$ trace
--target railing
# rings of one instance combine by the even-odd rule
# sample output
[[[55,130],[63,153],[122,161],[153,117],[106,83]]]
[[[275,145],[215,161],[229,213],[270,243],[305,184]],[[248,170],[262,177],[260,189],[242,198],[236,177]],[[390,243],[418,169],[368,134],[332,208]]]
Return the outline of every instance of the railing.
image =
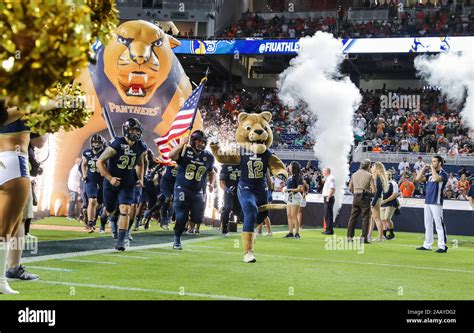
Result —
[[[336,17],[338,12],[334,11],[314,11],[312,12],[269,12],[257,13],[259,14],[257,15],[265,20],[269,20],[275,17],[276,16],[280,17],[282,16],[289,19],[303,18],[315,18]]]
[[[472,9],[473,13],[474,11],[474,6],[464,6],[463,11],[463,15],[466,16],[466,17],[470,15]]]
[[[132,8],[133,7],[137,7],[141,8],[142,6],[143,1],[141,0],[116,0],[117,7],[121,8],[122,7],[128,7]]]
[[[369,159],[373,162],[379,161],[385,163],[400,163],[405,157],[409,163],[415,163],[418,159],[421,156],[425,162],[431,159],[434,154],[423,153],[381,152],[379,153],[366,151],[366,146],[360,144],[354,148],[352,158],[353,162],[359,162],[365,159]],[[287,160],[315,160],[314,151],[306,149],[302,150],[278,149],[271,149],[275,154],[282,159]],[[460,155],[453,157],[446,154],[437,154],[444,158],[447,165],[470,166],[474,166],[474,155]]]
[[[383,9],[381,10],[352,10],[348,11],[348,20],[353,21],[363,21],[384,20],[388,20],[388,9]]]
[[[284,160],[314,160],[315,158],[314,151],[312,150],[300,150],[278,149],[272,149],[273,152],[280,158]]]
[[[208,11],[212,11],[215,7],[216,0],[182,0],[178,1],[168,0],[159,1],[153,0],[118,0],[116,1],[118,8],[127,8],[125,7],[133,8],[137,7],[145,9],[152,9],[172,11],[186,11],[186,12],[199,10]]]
[[[366,150],[367,146],[364,146],[362,143],[354,150],[359,152],[357,154],[353,154],[353,162],[359,162],[364,159],[369,159],[373,162],[379,161],[385,163],[397,163],[401,162],[405,157],[409,163],[414,163],[419,159],[417,158],[421,156],[425,162],[431,159],[434,154],[427,153],[413,152],[373,152]],[[451,165],[474,166],[474,155],[467,155],[449,156],[446,154],[436,154],[443,157],[447,165]]]

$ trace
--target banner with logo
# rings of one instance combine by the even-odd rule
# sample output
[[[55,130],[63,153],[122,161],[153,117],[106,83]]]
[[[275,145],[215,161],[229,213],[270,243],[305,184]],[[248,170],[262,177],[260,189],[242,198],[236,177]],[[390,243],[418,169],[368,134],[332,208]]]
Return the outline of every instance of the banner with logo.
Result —
[[[454,37],[446,36],[438,37],[412,37],[390,38],[358,38],[340,39],[343,46],[343,53],[422,53],[429,52],[433,53],[454,51],[455,52],[464,50],[470,48],[474,48],[474,36],[458,36]],[[173,49],[174,53],[179,54],[213,54],[217,55],[230,54],[252,55],[267,54],[285,54],[289,55],[296,54],[299,49],[299,43],[297,39],[261,39],[247,38],[249,39],[227,40],[180,40],[181,45]]]

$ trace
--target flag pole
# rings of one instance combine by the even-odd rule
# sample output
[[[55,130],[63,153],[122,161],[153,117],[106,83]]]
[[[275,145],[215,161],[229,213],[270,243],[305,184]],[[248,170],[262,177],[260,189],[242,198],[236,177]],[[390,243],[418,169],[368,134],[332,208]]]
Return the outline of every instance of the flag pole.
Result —
[[[194,125],[195,119],[198,111],[196,107],[196,113],[195,111],[191,122],[186,133],[185,137],[189,137],[191,133],[192,129]],[[201,80],[199,85],[203,84],[207,81],[207,77],[209,73],[209,67],[207,67],[205,74],[205,75]],[[184,157],[185,154],[187,149],[187,143],[183,148],[181,153],[181,157]]]
[[[102,109],[102,112],[110,135],[112,140],[116,138],[116,134],[114,129],[113,126],[107,107],[104,106]]]

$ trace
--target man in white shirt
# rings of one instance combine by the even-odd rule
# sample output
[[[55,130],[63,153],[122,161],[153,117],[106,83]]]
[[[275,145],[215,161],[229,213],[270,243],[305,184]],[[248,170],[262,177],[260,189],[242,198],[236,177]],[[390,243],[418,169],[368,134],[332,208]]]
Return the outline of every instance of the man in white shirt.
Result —
[[[409,150],[409,141],[404,137],[400,142],[400,151],[403,152],[408,152]]]
[[[294,28],[290,28],[288,31],[289,33],[289,37],[291,38],[295,38],[296,34],[296,30]]]
[[[333,227],[334,225],[333,209],[335,201],[334,195],[335,193],[335,180],[331,173],[330,168],[324,168],[322,173],[325,178],[325,180],[323,188],[322,193],[324,200],[324,217],[326,224],[326,230],[322,233],[326,235],[333,235],[334,233]]]
[[[415,163],[414,168],[414,169],[418,175],[418,172],[422,169],[424,169],[426,165],[423,161],[422,157],[420,157],[422,156],[418,157],[418,161]]]
[[[453,173],[449,173],[449,176],[448,181],[446,186],[451,186],[451,189],[454,191],[452,192],[457,192],[457,188],[458,180],[456,177],[454,177]]]
[[[76,205],[79,195],[81,191],[80,189],[81,183],[81,174],[79,170],[80,165],[82,160],[79,158],[77,158],[74,165],[69,172],[68,183],[67,183],[69,191],[68,219],[74,219],[76,214],[75,215],[76,209]]]
[[[404,173],[405,171],[409,170],[409,163],[407,161],[406,157],[404,157],[402,162],[399,163],[398,168],[400,175]]]

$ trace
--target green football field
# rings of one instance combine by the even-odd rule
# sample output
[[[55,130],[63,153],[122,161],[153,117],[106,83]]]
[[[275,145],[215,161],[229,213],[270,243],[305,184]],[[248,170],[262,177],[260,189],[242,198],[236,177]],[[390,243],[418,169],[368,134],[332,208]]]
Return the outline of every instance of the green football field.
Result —
[[[101,235],[97,233],[90,235],[83,231],[31,230],[39,242],[37,255],[25,255],[24,264],[30,271],[40,275],[40,280],[32,282],[11,282],[11,286],[22,294],[9,296],[1,295],[0,299],[33,300],[221,300],[234,299],[281,300],[474,300],[474,237],[449,236],[449,250],[447,254],[416,251],[415,247],[422,245],[423,234],[407,233],[397,233],[395,239],[381,243],[375,242],[362,248],[348,248],[346,242],[337,238],[335,242],[329,242],[319,229],[305,229],[302,233],[302,239],[283,239],[284,227],[275,227],[274,237],[259,237],[256,246],[257,263],[251,264],[242,263],[242,247],[240,234],[236,233],[226,239],[215,229],[203,227],[201,235],[188,235],[183,238],[183,251],[171,250],[172,231],[164,231],[155,226],[150,231],[134,233],[135,239],[123,254],[113,250],[114,243],[109,234]],[[60,219],[47,219],[35,223],[80,226],[77,222]],[[341,237],[345,236],[345,229],[336,229],[336,234]]]

